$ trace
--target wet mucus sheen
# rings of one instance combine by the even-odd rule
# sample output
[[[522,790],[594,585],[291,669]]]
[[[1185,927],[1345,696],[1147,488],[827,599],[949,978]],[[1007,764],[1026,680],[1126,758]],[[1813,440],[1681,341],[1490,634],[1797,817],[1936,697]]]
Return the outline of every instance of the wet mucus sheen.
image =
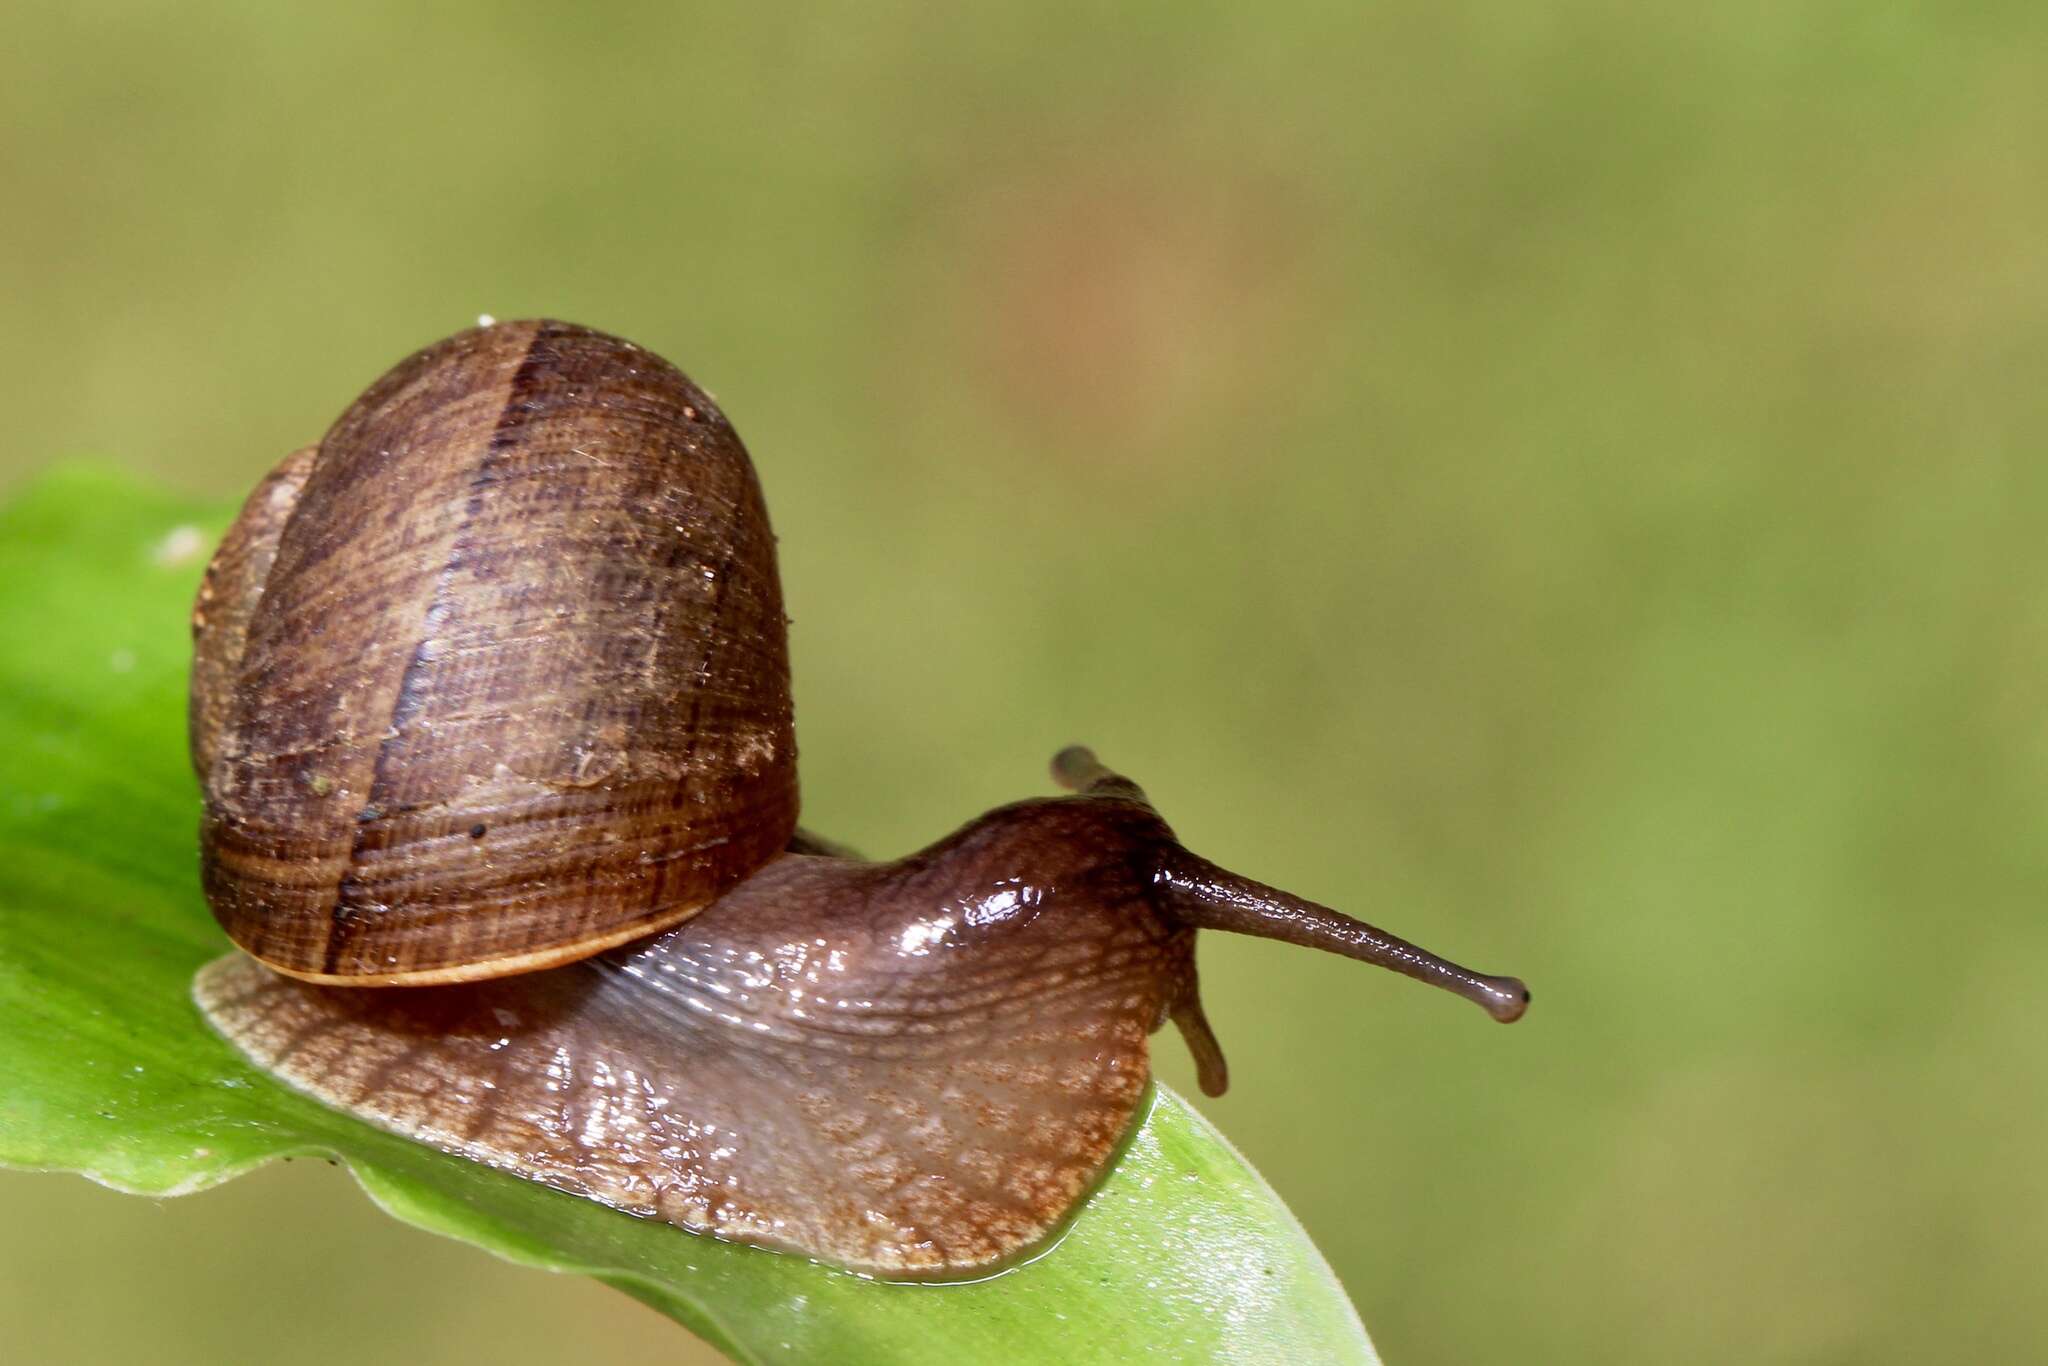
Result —
[[[1062,1223],[1107,1167],[1146,1093],[1148,1035],[1171,1017],[1192,1047],[1205,1091],[1221,1093],[1227,1072],[1196,995],[1193,936],[1203,926],[1279,938],[1379,963],[1465,995],[1505,1021],[1527,1004],[1519,981],[1475,975],[1343,915],[1221,870],[1181,848],[1138,788],[1075,748],[1054,762],[1071,795],[1001,807],[908,859],[873,864],[798,831],[783,614],[764,508],[743,448],[711,401],[666,363],[620,340],[558,323],[515,323],[465,332],[405,361],[354,404],[320,445],[292,455],[254,492],[209,570],[196,612],[191,740],[208,802],[202,838],[208,899],[242,953],[203,969],[194,992],[206,1017],[260,1067],[308,1094],[387,1129],[629,1212],[891,1278],[974,1275],[1029,1251]]]

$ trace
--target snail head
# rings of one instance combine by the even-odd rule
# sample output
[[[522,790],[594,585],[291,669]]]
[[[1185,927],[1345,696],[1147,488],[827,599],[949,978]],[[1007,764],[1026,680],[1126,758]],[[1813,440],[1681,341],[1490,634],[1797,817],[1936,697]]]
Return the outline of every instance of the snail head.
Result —
[[[1087,747],[1071,746],[1054,757],[1051,773],[1075,796],[1029,800],[998,809],[894,868],[915,876],[918,865],[985,871],[953,884],[953,908],[975,927],[991,929],[1017,917],[1049,912],[1114,920],[1091,929],[1069,919],[1061,931],[1072,938],[1133,936],[1165,959],[1156,1025],[1171,1017],[1191,1050],[1204,1093],[1221,1096],[1229,1085],[1226,1060],[1201,1005],[1193,954],[1194,931],[1210,929],[1273,939],[1377,964],[1470,1000],[1502,1024],[1521,1018],[1531,995],[1520,979],[1476,973],[1340,912],[1221,868],[1184,848],[1137,784],[1105,766]],[[1031,868],[1030,877],[1006,876],[1003,869]]]

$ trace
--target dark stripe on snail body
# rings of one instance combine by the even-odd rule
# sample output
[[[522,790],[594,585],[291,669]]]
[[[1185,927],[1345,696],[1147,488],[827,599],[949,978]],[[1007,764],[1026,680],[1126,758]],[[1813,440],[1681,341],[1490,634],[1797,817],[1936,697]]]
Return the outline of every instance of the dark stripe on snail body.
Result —
[[[207,790],[206,889],[223,926],[247,950],[202,971],[194,992],[208,1019],[260,1066],[319,1099],[394,1131],[640,1215],[893,1278],[957,1277],[1015,1258],[1060,1225],[1110,1162],[1148,1083],[1147,1035],[1172,1018],[1194,1052],[1204,1090],[1221,1093],[1227,1072],[1197,997],[1193,937],[1203,926],[1273,937],[1380,963],[1469,997],[1502,1021],[1519,1017],[1528,995],[1514,979],[1480,977],[1328,909],[1229,873],[1183,850],[1138,787],[1074,748],[1055,759],[1054,776],[1078,794],[1003,806],[910,858],[873,864],[794,828],[796,799],[783,621],[766,518],[745,452],[710,402],[667,364],[619,340],[558,324],[510,324],[458,335],[403,364],[360,399],[317,450],[297,452],[255,492],[210,570],[196,614],[192,750]],[[368,607],[342,603],[349,564],[368,559]],[[494,663],[534,687],[493,688]]]

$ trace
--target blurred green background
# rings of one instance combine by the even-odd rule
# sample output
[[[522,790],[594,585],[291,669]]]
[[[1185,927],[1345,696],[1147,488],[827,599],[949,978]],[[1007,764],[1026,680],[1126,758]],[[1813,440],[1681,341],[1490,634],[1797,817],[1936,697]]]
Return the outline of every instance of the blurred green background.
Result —
[[[2048,592],[2048,12],[2036,3],[1153,5],[959,12],[875,0],[858,7],[84,4],[16,11],[0,61],[0,364],[8,401],[0,487],[64,457],[104,457],[181,488],[234,497],[402,354],[475,319],[548,313],[618,331],[672,358],[718,395],[754,450],[780,532],[795,647],[807,823],[881,854],[906,851],[997,802],[1047,789],[1046,757],[1081,738],[1142,781],[1193,848],[1535,987],[1532,1015],[1512,1030],[1394,977],[1262,942],[1205,942],[1205,992],[1237,1081],[1209,1110],[1301,1214],[1392,1362],[2020,1360],[2042,1351],[2039,1281],[2048,1257],[2048,1050],[2035,999],[2048,940]],[[602,1288],[514,1270],[382,1220],[337,1171],[301,1162],[193,1199],[149,1204],[55,1177],[0,1176],[0,1339],[19,1362],[679,1361],[701,1350],[648,1311]],[[1165,1034],[1159,1070],[1191,1091],[1184,1050]]]

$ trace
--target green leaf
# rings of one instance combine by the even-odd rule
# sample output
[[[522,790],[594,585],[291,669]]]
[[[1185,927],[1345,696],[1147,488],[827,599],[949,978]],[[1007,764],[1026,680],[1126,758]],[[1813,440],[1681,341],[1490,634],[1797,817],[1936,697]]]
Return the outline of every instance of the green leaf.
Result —
[[[225,516],[90,469],[52,474],[0,511],[0,1021],[0,1164],[78,1172],[118,1189],[159,1195],[199,1191],[276,1157],[309,1153],[343,1160],[372,1198],[396,1217],[524,1264],[596,1276],[662,1311],[742,1361],[1182,1360],[1375,1362],[1372,1347],[1332,1274],[1273,1191],[1197,1113],[1162,1087],[1111,1176],[1051,1251],[1005,1274],[969,1285],[894,1286],[625,1216],[371,1129],[267,1080],[207,1029],[187,997],[193,970],[227,948],[198,895],[194,835],[199,807],[185,752],[183,712],[190,594]]]

